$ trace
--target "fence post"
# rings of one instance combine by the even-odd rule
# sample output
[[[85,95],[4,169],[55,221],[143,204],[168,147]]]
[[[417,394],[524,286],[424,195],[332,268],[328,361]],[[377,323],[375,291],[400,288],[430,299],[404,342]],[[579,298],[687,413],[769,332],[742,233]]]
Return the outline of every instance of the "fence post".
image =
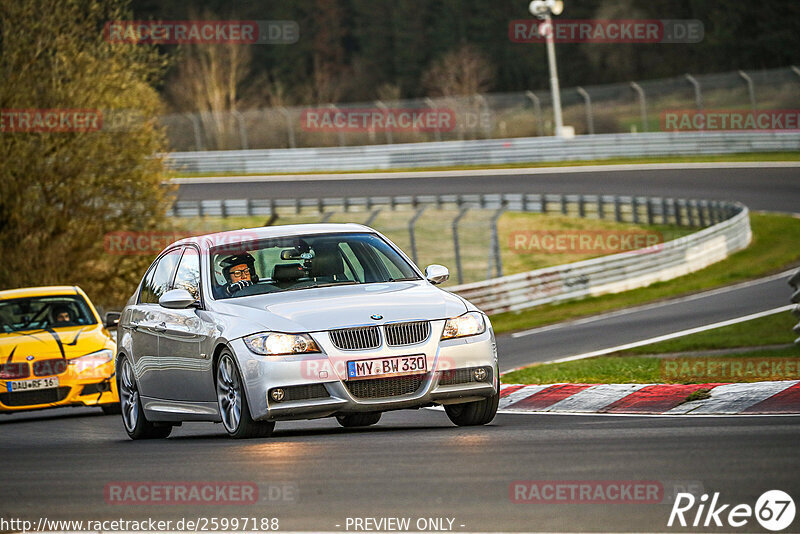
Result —
[[[598,219],[605,219],[604,204],[604,199],[602,194],[598,195],[597,206]]]
[[[647,110],[645,92],[639,84],[635,82],[630,82],[630,87],[637,93],[639,98],[641,118],[642,124],[642,131],[647,133],[648,129]]]
[[[696,227],[695,221],[694,210],[696,210],[696,200],[690,199],[687,203],[687,211],[688,223],[690,227]]]
[[[200,130],[200,122],[196,114],[192,113],[186,113],[190,120],[193,126],[194,135],[195,139],[195,146],[198,151],[204,151],[205,149],[202,142],[202,138]]]
[[[411,218],[408,224],[408,228],[410,241],[410,245],[413,263],[417,264],[417,250],[415,236],[415,225],[418,218],[420,217],[427,207],[428,206],[422,206],[416,210],[415,214]]]
[[[667,200],[665,197],[661,199],[662,209],[662,224],[666,225],[669,224],[669,217]]]
[[[588,92],[582,87],[578,86],[576,89],[579,94],[583,97],[585,104],[585,109],[587,124],[587,130],[589,135],[594,135],[593,112],[591,98]]]
[[[795,317],[800,318],[800,269],[790,278],[788,284],[795,290],[790,299],[792,303],[798,304],[792,311]],[[800,322],[792,329],[795,333],[800,335]],[[800,345],[800,336],[794,342],[795,344]]]
[[[431,109],[435,109],[435,105],[431,98],[427,97],[424,100],[425,104]],[[436,142],[441,141],[441,133],[437,122],[437,126],[434,131]],[[462,131],[461,137],[463,138],[463,133]]]
[[[244,123],[244,119],[241,113],[237,110],[233,110],[232,113],[237,121],[239,127],[240,141],[241,146],[243,150],[248,150],[248,139]]]
[[[320,221],[320,223],[327,223],[330,219],[335,213],[335,211],[329,211],[324,213]]]
[[[652,202],[653,202],[652,198],[648,197],[647,198],[647,202],[646,206],[647,214],[648,225],[653,225],[654,223],[653,208]]]
[[[296,148],[296,144],[295,135],[293,124],[290,113],[285,107],[281,106],[278,109],[281,114],[285,117],[286,124],[289,143],[289,148]]]
[[[381,210],[380,208],[372,211],[370,215],[364,223],[365,226],[370,226],[378,215],[380,214]]]
[[[461,260],[460,247],[458,232],[458,225],[460,221],[470,208],[466,206],[460,208],[458,215],[452,220],[452,230],[454,250],[455,259],[457,276],[457,280],[459,285],[463,283],[463,276]]]
[[[525,92],[525,96],[532,101],[534,108],[534,120],[536,124],[536,131],[538,136],[544,136],[542,123],[543,119],[541,109],[541,105],[539,97],[535,95],[536,94],[529,90]]]
[[[694,88],[696,108],[701,111],[703,107],[703,101],[702,97],[701,86],[698,80],[687,72],[684,76]]]
[[[750,101],[751,107],[754,112],[756,109],[756,100],[755,93],[754,84],[751,77],[742,70],[739,70],[738,73],[740,77],[744,79],[747,84]]]
[[[622,219],[621,208],[620,199],[618,196],[614,196],[614,208],[615,218],[616,222],[623,222]]]
[[[502,271],[502,260],[500,254],[500,249],[497,225],[498,220],[505,210],[505,205],[502,204],[493,215],[490,223],[491,227],[490,244],[489,256],[487,270],[487,279],[492,278],[492,265],[494,262],[495,272],[497,277],[503,276]]]

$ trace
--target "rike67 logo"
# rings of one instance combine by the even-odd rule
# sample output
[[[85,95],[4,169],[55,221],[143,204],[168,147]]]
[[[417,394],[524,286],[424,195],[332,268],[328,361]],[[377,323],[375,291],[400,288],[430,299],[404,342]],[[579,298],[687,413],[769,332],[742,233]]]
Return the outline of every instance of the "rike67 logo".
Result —
[[[782,531],[791,525],[795,517],[795,504],[791,496],[780,490],[771,490],[762,494],[757,500],[754,508],[747,504],[724,504],[719,501],[719,493],[715,491],[709,503],[709,494],[704,494],[698,499],[690,493],[677,493],[669,518],[667,526],[696,527],[722,526],[743,527],[747,525],[754,516],[757,522],[765,529],[772,531]]]

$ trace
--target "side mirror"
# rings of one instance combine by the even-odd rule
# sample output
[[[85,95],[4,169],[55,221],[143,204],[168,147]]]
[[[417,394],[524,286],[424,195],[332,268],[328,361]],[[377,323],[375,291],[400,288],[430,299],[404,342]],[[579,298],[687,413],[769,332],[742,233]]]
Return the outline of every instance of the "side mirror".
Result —
[[[110,329],[117,329],[119,321],[121,317],[121,312],[109,312],[105,314],[104,324],[105,328]]]
[[[173,289],[163,294],[159,299],[159,305],[165,308],[172,309],[185,309],[191,307],[197,301],[186,289]]]
[[[449,279],[449,270],[445,267],[441,265],[436,264],[432,264],[425,268],[425,273],[426,279],[435,285],[443,283]]]

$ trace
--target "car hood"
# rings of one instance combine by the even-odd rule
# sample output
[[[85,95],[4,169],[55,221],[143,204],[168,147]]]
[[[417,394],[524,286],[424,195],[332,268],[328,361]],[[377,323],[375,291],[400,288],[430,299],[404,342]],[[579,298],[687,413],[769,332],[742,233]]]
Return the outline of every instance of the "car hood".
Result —
[[[55,358],[73,358],[85,355],[109,347],[110,339],[104,334],[102,325],[93,325],[69,327],[43,330],[35,330],[7,333],[0,333],[0,363],[34,361]]]
[[[215,302],[215,309],[224,314],[238,317],[251,324],[246,326],[242,323],[230,324],[238,335],[230,335],[231,339],[252,333],[255,329],[288,332],[311,332],[359,325],[427,319],[442,319],[460,315],[468,309],[463,300],[458,297],[423,282],[392,282],[326,287],[239,298]],[[373,319],[372,315],[381,315],[381,319]]]

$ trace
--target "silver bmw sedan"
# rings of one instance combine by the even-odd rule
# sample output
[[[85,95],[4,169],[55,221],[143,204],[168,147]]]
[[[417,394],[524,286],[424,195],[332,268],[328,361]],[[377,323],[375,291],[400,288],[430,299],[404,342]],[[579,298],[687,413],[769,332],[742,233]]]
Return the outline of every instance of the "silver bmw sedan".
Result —
[[[312,419],[333,416],[344,427],[375,425],[384,411],[441,405],[455,425],[488,424],[496,414],[499,397],[498,361],[494,336],[489,318],[466,300],[434,286],[448,280],[447,268],[431,264],[422,274],[409,258],[384,236],[369,227],[353,224],[315,224],[258,228],[188,238],[168,246],[151,265],[121,315],[116,365],[124,428],[132,439],[167,437],[173,427],[185,421],[221,422],[229,435],[236,438],[269,436],[278,420]]]

